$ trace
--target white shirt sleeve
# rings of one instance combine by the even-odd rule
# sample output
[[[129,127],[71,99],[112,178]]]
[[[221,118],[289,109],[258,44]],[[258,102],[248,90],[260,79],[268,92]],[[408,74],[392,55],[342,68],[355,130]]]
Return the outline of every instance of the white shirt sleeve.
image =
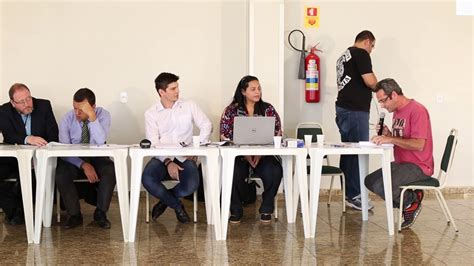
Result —
[[[212,132],[212,124],[208,117],[205,114],[199,107],[195,102],[189,101],[190,104],[193,120],[195,124],[200,130],[200,142],[204,142],[208,141]]]

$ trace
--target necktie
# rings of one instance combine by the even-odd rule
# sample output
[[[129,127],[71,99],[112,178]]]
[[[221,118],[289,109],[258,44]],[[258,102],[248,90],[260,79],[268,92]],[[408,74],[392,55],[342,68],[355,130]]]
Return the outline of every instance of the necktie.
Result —
[[[81,134],[81,143],[86,144],[90,143],[90,135],[89,131],[88,126],[89,121],[87,120],[83,122]]]

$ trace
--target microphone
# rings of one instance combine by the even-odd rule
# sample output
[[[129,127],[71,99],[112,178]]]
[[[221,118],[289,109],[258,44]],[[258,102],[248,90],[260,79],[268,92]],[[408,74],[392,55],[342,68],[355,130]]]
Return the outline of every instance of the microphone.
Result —
[[[140,141],[140,147],[144,149],[147,149],[151,147],[151,142],[147,139],[142,139],[144,140]]]
[[[383,111],[381,114],[380,112],[380,117],[378,125],[379,125],[379,129],[377,133],[377,135],[380,135],[378,136],[382,135],[384,124],[384,120],[385,114]]]

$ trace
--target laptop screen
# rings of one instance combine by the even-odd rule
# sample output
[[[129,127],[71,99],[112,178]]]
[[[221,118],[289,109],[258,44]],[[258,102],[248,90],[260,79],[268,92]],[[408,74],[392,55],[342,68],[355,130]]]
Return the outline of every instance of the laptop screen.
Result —
[[[260,144],[272,144],[274,135],[275,125],[275,117],[234,117],[234,124],[233,143],[240,145],[247,145],[251,144],[255,145]]]

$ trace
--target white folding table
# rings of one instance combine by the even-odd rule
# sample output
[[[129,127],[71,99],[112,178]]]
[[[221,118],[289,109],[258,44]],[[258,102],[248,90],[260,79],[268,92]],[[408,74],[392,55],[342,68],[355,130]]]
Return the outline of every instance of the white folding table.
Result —
[[[33,217],[33,204],[32,199],[33,195],[32,188],[32,178],[31,171],[32,167],[31,163],[33,156],[36,147],[28,145],[0,145],[0,157],[15,157],[18,161],[19,175],[21,187],[23,206],[24,210],[25,222],[27,238],[28,243],[33,243],[34,230]]]
[[[307,148],[278,148],[262,146],[247,146],[231,147],[221,147],[220,151],[222,158],[222,204],[221,213],[222,239],[225,240],[227,236],[228,221],[234,169],[235,159],[237,156],[250,155],[259,155],[263,156],[272,155],[276,155],[281,156],[282,160],[284,188],[288,223],[294,223],[296,219],[296,215],[293,209],[293,158],[296,158],[296,164],[295,173],[300,187],[300,191],[306,191],[306,193],[301,193],[301,203],[305,238],[310,237],[308,200],[307,185],[306,166]],[[306,190],[302,189],[306,186]]]
[[[327,144],[320,148],[316,143],[307,149],[311,159],[310,184],[310,199],[311,233],[311,237],[315,237],[318,206],[322,165],[324,156],[329,155],[358,155],[359,161],[359,166],[362,208],[362,220],[368,221],[368,193],[364,183],[365,178],[368,174],[369,154],[380,155],[382,168],[385,197],[385,201],[389,236],[394,235],[394,225],[393,210],[392,193],[391,170],[390,164],[391,160],[391,153],[393,148],[390,146],[362,146],[357,143],[343,143],[341,144]]]
[[[51,226],[55,179],[54,178],[57,161],[57,157],[112,157],[114,162],[116,181],[124,241],[128,242],[129,216],[128,181],[127,166],[126,160],[128,152],[128,146],[120,145],[96,145],[70,144],[66,145],[49,145],[36,150],[36,156],[38,164],[36,175],[37,183],[35,217],[35,229],[34,242],[39,244],[41,236],[42,224],[46,227]]]
[[[147,149],[143,149],[139,147],[131,147],[129,153],[131,160],[131,178],[130,213],[129,242],[135,242],[136,229],[142,173],[143,169],[143,162],[145,157],[160,156],[199,156],[203,165],[203,177],[205,198],[206,214],[208,224],[214,224],[215,234],[217,240],[221,238],[220,220],[219,209],[220,211],[219,192],[219,149],[214,147],[201,147],[197,148],[191,147],[182,148],[182,147],[163,146]]]

